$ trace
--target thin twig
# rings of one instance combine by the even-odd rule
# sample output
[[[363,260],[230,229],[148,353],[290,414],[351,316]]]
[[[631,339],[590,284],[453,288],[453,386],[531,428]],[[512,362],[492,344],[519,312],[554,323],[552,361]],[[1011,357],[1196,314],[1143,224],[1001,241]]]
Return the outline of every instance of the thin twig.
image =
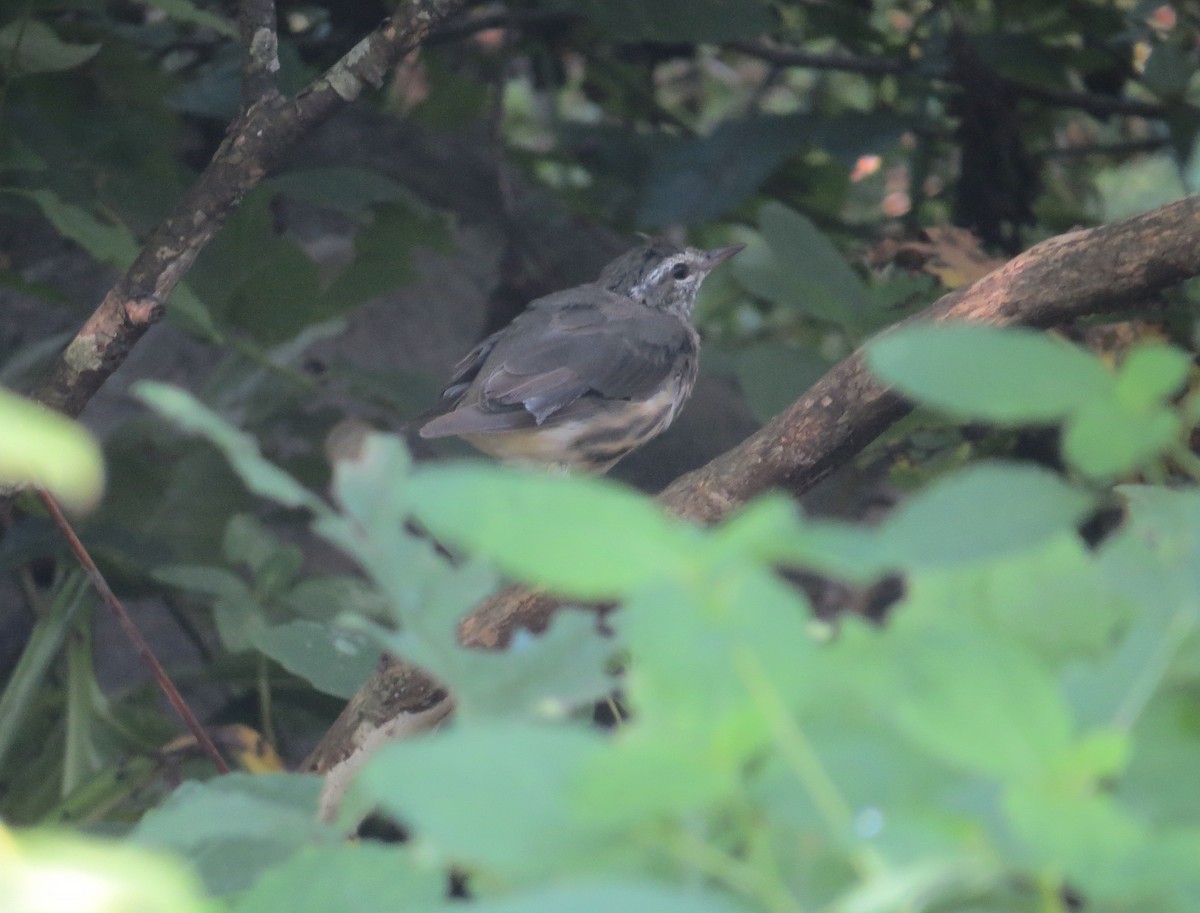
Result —
[[[1008,85],[1022,96],[1040,101],[1050,106],[1077,109],[1095,115],[1119,115],[1140,117],[1150,119],[1163,119],[1171,110],[1168,106],[1124,98],[1046,86],[1034,85],[1009,80]]]
[[[895,57],[877,57],[856,55],[843,52],[817,53],[795,48],[770,45],[759,42],[736,41],[727,43],[725,47],[778,66],[857,72],[866,75],[888,75],[902,73],[913,68],[913,62]]]
[[[229,766],[160,663],[151,648],[110,587],[54,498],[48,491],[38,488],[37,494],[64,536],[72,552],[87,575],[93,587],[111,611],[117,622],[151,672],[158,686],[220,773],[225,774],[230,772]]]
[[[917,71],[917,62],[898,57],[872,57],[841,52],[817,53],[798,48],[754,42],[729,42],[724,47],[779,66],[791,66],[813,69],[854,72],[866,75],[893,75]],[[1019,95],[1053,106],[1081,110],[1097,116],[1112,115],[1133,116],[1151,119],[1163,119],[1173,110],[1168,105],[1073,90],[1006,80],[1006,85]],[[930,78],[944,79],[951,75],[926,65],[918,72]]]

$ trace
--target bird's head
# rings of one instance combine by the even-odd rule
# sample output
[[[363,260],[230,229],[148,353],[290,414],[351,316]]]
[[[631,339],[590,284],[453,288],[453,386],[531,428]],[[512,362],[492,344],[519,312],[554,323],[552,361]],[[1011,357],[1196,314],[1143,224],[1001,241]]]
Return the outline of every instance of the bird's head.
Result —
[[[654,240],[627,252],[606,266],[598,282],[610,291],[632,298],[650,307],[678,314],[685,318],[690,317],[698,291],[704,279],[713,268],[742,250],[745,245],[739,244],[707,251],[696,248],[680,248],[663,241]]]

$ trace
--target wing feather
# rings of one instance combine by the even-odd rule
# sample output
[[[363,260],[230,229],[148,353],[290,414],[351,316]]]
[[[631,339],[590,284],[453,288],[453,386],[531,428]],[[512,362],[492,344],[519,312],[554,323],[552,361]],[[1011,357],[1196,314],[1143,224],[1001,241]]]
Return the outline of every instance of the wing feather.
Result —
[[[651,309],[629,299],[591,285],[540,299],[505,329],[487,339],[460,363],[442,398],[454,395],[453,409],[421,427],[423,437],[503,431],[546,425],[583,397],[623,400],[647,399],[669,378],[679,358],[696,354],[695,331],[676,316]]]

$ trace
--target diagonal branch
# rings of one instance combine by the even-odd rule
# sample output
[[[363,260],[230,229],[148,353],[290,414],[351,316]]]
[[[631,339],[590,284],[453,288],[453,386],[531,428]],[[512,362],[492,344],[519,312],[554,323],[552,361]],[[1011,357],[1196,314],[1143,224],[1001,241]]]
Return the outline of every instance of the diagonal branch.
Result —
[[[293,99],[283,97],[266,85],[271,74],[270,38],[260,36],[272,32],[273,4],[258,0],[247,0],[243,13],[243,33],[249,31],[250,52],[245,71],[253,87],[247,86],[248,103],[228,128],[226,137],[194,186],[182,198],[171,215],[152,232],[132,266],[118,280],[61,355],[33,396],[52,408],[75,417],[105,381],[119,367],[144,333],[164,315],[164,304],[198,255],[240,201],[300,138],[341,107],[358,97],[367,85],[379,88],[388,69],[401,57],[420,46],[432,28],[460,9],[465,0],[406,0],[390,18]]]
[[[944,296],[912,320],[972,320],[998,325],[1052,326],[1093,314],[1131,309],[1158,293],[1200,273],[1200,196],[1193,196],[1135,217],[1093,229],[1074,231],[1040,243],[973,284]],[[744,442],[699,469],[680,477],[658,497],[662,505],[677,515],[705,524],[717,523],[756,495],[778,486],[800,495],[856,454],[909,410],[911,405],[867,373],[862,348],[833,368],[796,402]],[[408,712],[426,712],[437,686],[415,668],[397,659],[383,662],[306,762],[306,767],[326,772],[348,758],[381,726]],[[506,588],[482,603],[460,628],[460,639],[467,647],[502,648],[516,629],[542,630],[560,602],[522,586]]]

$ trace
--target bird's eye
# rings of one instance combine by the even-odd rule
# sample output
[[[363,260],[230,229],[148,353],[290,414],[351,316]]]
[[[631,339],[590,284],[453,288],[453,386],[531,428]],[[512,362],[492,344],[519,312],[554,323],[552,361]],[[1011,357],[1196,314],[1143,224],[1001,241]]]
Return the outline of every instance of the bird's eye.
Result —
[[[690,272],[689,266],[684,263],[679,263],[674,266],[671,271],[672,277],[676,280],[681,280],[685,279],[689,276]]]

